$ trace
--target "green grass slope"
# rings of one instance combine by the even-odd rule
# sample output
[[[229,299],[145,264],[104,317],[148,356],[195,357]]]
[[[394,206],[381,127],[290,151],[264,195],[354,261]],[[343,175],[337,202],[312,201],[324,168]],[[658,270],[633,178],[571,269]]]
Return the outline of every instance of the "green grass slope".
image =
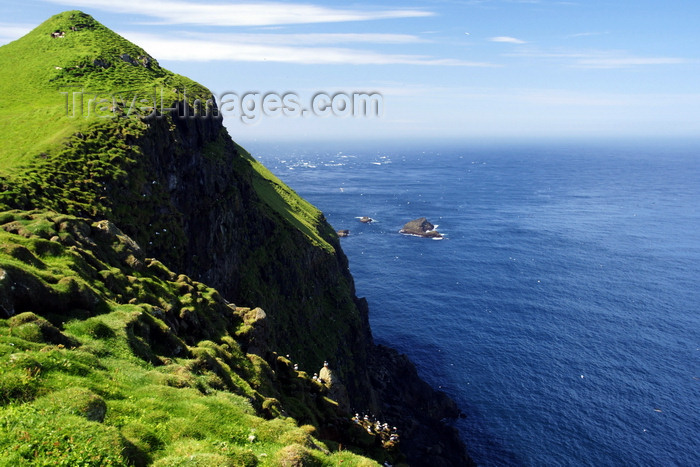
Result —
[[[288,360],[279,356],[274,369],[257,356],[243,352],[241,344],[252,330],[249,311],[226,303],[215,290],[170,271],[155,259],[144,258],[138,246],[107,220],[90,224],[80,219],[51,212],[12,212],[0,213],[0,308],[12,317],[0,321],[0,465],[239,465],[377,465],[331,441],[320,441],[316,428],[333,421],[346,439],[357,441],[354,449],[383,458],[391,452],[381,448],[381,441],[341,418],[335,403],[324,396],[325,388],[302,372],[295,371]]]
[[[0,48],[0,126],[4,135],[0,140],[0,174],[4,174],[62,143],[64,138],[111,114],[115,103],[126,112],[153,107],[154,93],[158,96],[155,103],[158,108],[162,94],[165,104],[172,102],[186,88],[191,95],[209,96],[210,92],[200,85],[188,79],[165,70],[142,49],[102,25],[90,16],[79,11],[68,11],[52,17],[23,37]]]

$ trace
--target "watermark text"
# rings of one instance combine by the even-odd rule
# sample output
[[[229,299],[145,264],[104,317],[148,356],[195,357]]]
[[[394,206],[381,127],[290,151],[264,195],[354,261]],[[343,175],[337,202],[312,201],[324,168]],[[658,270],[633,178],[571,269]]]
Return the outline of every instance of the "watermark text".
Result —
[[[237,119],[246,124],[254,124],[265,118],[293,117],[344,117],[377,118],[382,116],[384,111],[384,98],[379,92],[317,92],[306,98],[295,92],[247,92],[243,93],[225,92],[215,96],[198,96],[188,95],[188,89],[166,91],[158,88],[148,91],[137,91],[129,90],[105,92],[101,91],[91,91],[79,86],[65,86],[59,91],[63,98],[66,115],[73,118],[110,118],[123,117],[158,118],[167,115],[183,118],[219,118],[223,117]]]

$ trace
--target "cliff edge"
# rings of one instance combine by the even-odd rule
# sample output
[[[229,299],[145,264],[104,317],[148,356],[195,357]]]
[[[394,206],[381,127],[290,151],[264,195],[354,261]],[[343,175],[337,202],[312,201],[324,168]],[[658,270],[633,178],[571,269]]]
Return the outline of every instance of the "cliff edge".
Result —
[[[83,13],[74,11],[58,14],[21,39],[0,48],[0,87],[15,99],[0,103],[0,121],[5,128],[0,147],[0,203],[4,253],[0,257],[0,328],[7,368],[14,368],[12,344],[23,345],[29,353],[42,350],[30,342],[47,345],[58,357],[73,349],[105,371],[120,371],[107,360],[136,358],[154,368],[168,368],[167,384],[152,388],[161,398],[178,398],[169,388],[191,389],[211,398],[229,392],[248,400],[256,417],[297,423],[279,430],[290,439],[269,438],[269,451],[237,453],[251,465],[269,461],[268,455],[328,462],[333,447],[351,446],[376,460],[426,465],[468,465],[470,461],[456,432],[441,422],[460,413],[453,402],[421,381],[408,358],[373,343],[365,300],[356,297],[353,280],[336,234],[318,210],[296,194],[228,136],[208,89],[161,68],[154,58]],[[158,430],[158,419],[128,417],[115,396],[100,385],[81,384],[86,407],[97,407],[96,423],[107,424],[115,430],[98,430],[103,443],[115,443],[128,463],[149,465],[180,454]],[[2,405],[19,402],[24,411],[50,410],[67,397],[64,381],[40,379],[45,364],[20,368],[37,390],[24,394],[1,389]],[[385,440],[376,433],[358,434],[347,410],[370,413],[398,428],[401,443]],[[254,446],[267,425],[262,422],[233,420],[244,416],[230,408],[232,430],[254,430],[235,436],[237,445]],[[325,360],[343,389],[333,391],[308,375],[321,368]],[[124,98],[124,89],[142,98],[137,109]],[[215,403],[186,392],[193,402],[215,409]],[[124,353],[109,353],[105,343],[124,345]],[[224,457],[224,447],[198,447]],[[159,380],[146,372],[140,378],[152,386]],[[124,383],[122,393],[146,387]],[[37,335],[28,340],[28,322]],[[130,374],[142,374],[138,362]]]

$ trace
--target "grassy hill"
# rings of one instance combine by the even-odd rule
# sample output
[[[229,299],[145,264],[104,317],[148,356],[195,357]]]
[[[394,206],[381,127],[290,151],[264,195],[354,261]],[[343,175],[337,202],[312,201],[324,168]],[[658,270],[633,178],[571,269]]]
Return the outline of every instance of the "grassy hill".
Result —
[[[143,50],[102,25],[90,16],[79,11],[68,11],[52,17],[23,37],[2,47],[0,58],[0,123],[3,128],[3,137],[0,141],[0,175],[27,162],[27,158],[52,150],[68,136],[109,114],[109,110],[99,111],[101,107],[110,107],[113,100],[128,110],[136,95],[138,107],[147,107],[148,103],[138,101],[143,97],[152,102],[154,91],[168,103],[186,88],[192,95],[207,96],[211,94],[203,87],[193,81],[165,70]],[[91,98],[98,105],[89,105]]]
[[[168,105],[183,99],[184,88],[191,100],[179,103],[182,109],[211,94],[203,86],[161,68],[149,55],[78,10],[55,15],[22,38],[0,48],[0,414],[0,465],[186,465],[190,466],[319,465],[369,465],[403,458],[389,437],[353,423],[343,405],[330,397],[339,391],[308,376],[321,365],[322,355],[338,357],[338,375],[355,374],[355,387],[367,387],[360,367],[369,332],[356,306],[346,262],[337,250],[337,238],[318,210],[300,198],[228,137],[220,124],[208,119],[179,119],[168,112],[148,121],[154,92]],[[245,307],[233,305],[206,281],[194,279],[173,266],[180,266],[227,287],[227,296],[246,297]],[[278,350],[295,346],[306,349],[298,357],[304,372]],[[255,300],[266,300],[272,309],[260,310]]]

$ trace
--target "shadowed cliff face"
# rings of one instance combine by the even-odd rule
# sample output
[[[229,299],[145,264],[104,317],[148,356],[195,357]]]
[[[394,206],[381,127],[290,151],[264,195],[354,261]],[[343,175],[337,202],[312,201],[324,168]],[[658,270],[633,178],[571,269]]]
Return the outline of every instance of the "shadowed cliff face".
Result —
[[[132,170],[142,174],[143,185],[126,192],[117,184],[107,188],[117,205],[130,206],[139,203],[138,197],[161,199],[161,216],[176,221],[165,227],[157,212],[147,225],[136,225],[132,219],[133,209],[115,210],[115,221],[151,255],[162,259],[169,267],[215,287],[229,300],[241,306],[259,306],[266,310],[271,336],[268,350],[288,355],[306,371],[317,371],[325,360],[329,361],[350,390],[352,405],[377,407],[367,373],[367,350],[371,340],[366,308],[356,306],[353,281],[336,235],[318,211],[316,234],[329,244],[325,249],[314,245],[309,237],[279,213],[280,209],[294,209],[291,202],[272,190],[272,197],[263,199],[256,188],[257,183],[270,185],[253,168],[254,160],[230,139],[218,118],[180,118],[175,112],[167,118],[149,121],[147,130],[130,142],[140,148],[141,155]]]
[[[313,244],[308,237],[274,209],[276,202],[291,207],[281,199],[263,199],[255,189],[255,172],[251,170],[251,157],[231,140],[218,119],[184,119],[175,117],[170,129],[165,121],[156,121],[138,142],[146,158],[149,173],[159,186],[165,186],[187,242],[182,250],[172,253],[167,246],[148,253],[160,257],[170,257],[171,267],[181,269],[196,279],[216,287],[226,298],[244,306],[260,306],[266,310],[270,337],[266,350],[288,355],[309,373],[318,370],[324,360],[328,360],[348,390],[351,407],[384,416],[402,426],[405,442],[403,449],[417,465],[470,465],[455,430],[442,425],[440,420],[458,416],[460,412],[452,400],[432,389],[419,378],[412,363],[392,350],[373,344],[366,301],[355,297],[354,283],[336,235],[319,212],[318,234],[332,247],[332,252]]]

